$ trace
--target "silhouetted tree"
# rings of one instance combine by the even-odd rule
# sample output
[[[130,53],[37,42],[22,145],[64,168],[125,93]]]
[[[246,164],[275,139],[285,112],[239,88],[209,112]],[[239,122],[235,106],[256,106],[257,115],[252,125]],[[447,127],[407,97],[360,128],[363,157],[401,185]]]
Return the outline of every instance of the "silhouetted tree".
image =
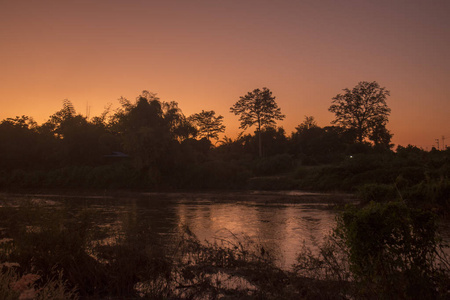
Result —
[[[52,132],[56,136],[59,138],[63,138],[61,130],[63,126],[64,122],[76,116],[76,112],[73,105],[70,100],[64,98],[63,103],[63,108],[55,113],[49,117],[49,120],[42,125],[43,130]]]
[[[178,106],[178,102],[172,101],[170,102],[162,102],[163,117],[166,123],[169,127],[172,134],[174,138],[180,141],[183,141],[187,139],[195,137],[197,135],[197,131],[193,124],[191,123],[189,119],[185,117],[181,110]]]
[[[0,122],[0,169],[27,168],[40,161],[39,152],[37,145],[39,136],[36,127],[36,122],[34,122],[32,118],[25,116],[17,117],[13,118],[8,118]]]
[[[394,145],[390,143],[393,135],[390,132],[383,124],[377,124],[372,130],[369,136],[369,139],[373,142],[376,147],[383,149],[391,149]]]
[[[245,160],[247,157],[250,161],[252,156],[256,153],[257,149],[253,147],[253,143],[251,143],[252,139],[252,135],[244,135],[240,134],[240,135],[233,140],[233,139],[225,136],[219,143],[218,147],[214,149],[215,153],[219,153],[228,160]]]
[[[348,144],[347,131],[338,127],[319,127],[315,121],[314,117],[310,116],[305,116],[305,120],[295,128],[296,130],[292,135],[290,141],[291,153],[297,157],[302,159],[302,163],[306,164],[329,163],[338,159],[346,149]]]
[[[190,120],[183,115],[179,122],[175,128],[173,128],[173,133],[177,138],[180,142],[190,139],[194,138],[196,137],[198,133],[196,128],[195,128]]]
[[[287,141],[284,128],[280,127],[277,128],[273,127],[265,127],[261,132],[261,137],[264,142],[265,146],[263,152],[264,156],[271,156],[286,153],[288,148]]]
[[[370,136],[375,129],[379,131],[380,129],[385,127],[391,110],[386,103],[386,98],[390,95],[389,91],[381,87],[376,81],[372,82],[367,82],[363,81],[358,83],[352,90],[344,89],[345,94],[339,94],[333,98],[332,104],[328,110],[336,115],[336,119],[331,123],[336,124],[348,129],[356,131],[357,142],[362,143],[364,139]]]
[[[240,128],[245,129],[254,125],[257,125],[257,132],[259,139],[259,156],[262,157],[262,148],[261,129],[267,127],[272,127],[276,124],[276,120],[284,120],[285,115],[281,114],[281,110],[278,106],[272,93],[268,88],[264,87],[262,90],[256,89],[251,92],[248,92],[245,96],[241,96],[239,100],[230,108],[230,111],[236,115],[239,115]]]
[[[48,155],[54,157],[57,162],[62,165],[72,164],[81,165],[93,165],[102,161],[105,154],[110,154],[111,149],[105,145],[106,137],[109,133],[106,126],[105,119],[109,111],[108,107],[99,117],[94,117],[91,122],[86,117],[76,113],[76,111],[70,100],[63,100],[63,108],[50,116],[48,121],[46,122],[38,129],[41,135],[41,140],[45,140],[49,143],[53,144],[53,147],[48,147]]]
[[[209,140],[214,139],[219,139],[218,134],[225,131],[225,127],[223,124],[223,116],[219,115],[215,117],[215,111],[211,110],[212,111],[206,111],[202,110],[202,112],[194,114],[189,118],[196,127],[199,136],[205,138]]]
[[[317,141],[321,139],[324,133],[324,130],[318,126],[313,116],[305,116],[305,120],[300,124],[296,128],[295,126],[296,131],[292,133],[291,140],[291,151],[296,155],[301,154],[310,156],[316,152],[317,148],[321,147]]]
[[[135,104],[131,104],[128,100],[123,98],[119,99],[123,107],[117,111],[113,119],[114,125],[114,129],[121,135],[125,151],[133,157],[136,164],[139,169],[148,169],[155,166],[165,154],[172,135],[170,131],[170,122],[164,120],[164,115],[161,102],[155,94],[145,91],[138,97]]]
[[[11,126],[20,129],[28,129],[32,130],[37,128],[37,124],[33,119],[33,118],[23,115],[21,117],[17,116],[14,118],[8,118],[2,121],[1,123],[5,126]]]
[[[104,155],[109,153],[102,152],[102,147],[100,145],[101,138],[106,132],[105,127],[97,123],[95,124],[88,121],[87,118],[81,115],[76,115],[62,122],[60,131],[63,137],[61,143],[63,156],[63,160],[72,164],[85,165],[90,165],[95,164],[101,161]]]
[[[96,124],[100,126],[105,126],[107,121],[107,117],[110,113],[112,104],[110,102],[105,108],[103,112],[98,116],[94,116],[91,120],[92,125],[93,124]]]
[[[301,132],[307,130],[318,127],[317,123],[314,117],[312,116],[305,116],[305,120],[299,125],[295,128],[298,131],[296,132]]]

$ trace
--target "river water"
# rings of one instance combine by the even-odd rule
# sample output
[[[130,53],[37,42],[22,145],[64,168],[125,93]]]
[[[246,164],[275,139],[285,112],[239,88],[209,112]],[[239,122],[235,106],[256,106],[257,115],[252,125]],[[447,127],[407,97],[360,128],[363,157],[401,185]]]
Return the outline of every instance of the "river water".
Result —
[[[248,192],[248,193],[167,193],[128,194],[119,196],[106,196],[16,195],[0,194],[0,207],[15,205],[19,208],[23,200],[50,210],[63,204],[71,212],[89,211],[98,227],[108,227],[114,233],[126,232],[124,228],[132,219],[141,229],[160,236],[174,235],[188,227],[201,241],[213,243],[227,241],[246,243],[262,247],[276,258],[277,265],[283,268],[288,268],[295,262],[296,256],[304,245],[314,251],[335,225],[335,218],[338,210],[334,204],[343,204],[355,201],[350,196],[303,193],[299,192],[269,193]],[[444,228],[444,239],[450,240],[450,228],[447,224]]]
[[[296,255],[303,245],[315,249],[329,232],[335,224],[335,211],[326,203],[309,203],[310,201],[303,203],[262,203],[258,201],[249,201],[234,203],[215,203],[206,201],[200,202],[194,201],[181,201],[176,208],[177,221],[188,226],[197,236],[201,240],[215,241],[220,240],[232,240],[236,238],[241,241],[258,243],[274,254],[280,266],[285,268],[290,266],[295,260]]]

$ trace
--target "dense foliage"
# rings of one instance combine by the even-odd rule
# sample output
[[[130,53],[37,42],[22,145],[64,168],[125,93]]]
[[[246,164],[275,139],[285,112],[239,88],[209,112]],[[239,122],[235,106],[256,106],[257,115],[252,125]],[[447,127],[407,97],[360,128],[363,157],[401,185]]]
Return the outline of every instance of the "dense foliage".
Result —
[[[133,101],[120,97],[120,108],[113,110],[109,108],[99,116],[89,118],[77,113],[70,101],[64,100],[62,109],[50,116],[47,122],[39,125],[27,116],[8,118],[0,122],[0,187],[4,189],[43,188],[118,188],[171,189],[261,189],[265,190],[298,189],[317,191],[343,191],[358,192],[363,200],[383,201],[394,198],[404,199],[410,204],[450,209],[450,150],[433,150],[428,152],[413,146],[398,146],[395,152],[391,150],[390,134],[382,140],[373,138],[378,129],[384,131],[389,111],[384,100],[388,93],[375,82],[370,83],[362,82],[358,86],[335,99],[334,103],[345,101],[347,114],[352,100],[364,106],[355,107],[354,116],[345,122],[342,115],[335,121],[342,126],[319,126],[312,116],[306,116],[290,135],[281,127],[274,127],[275,121],[283,117],[269,89],[251,91],[233,106],[233,111],[240,114],[244,126],[258,125],[254,134],[242,134],[234,139],[224,137],[213,145],[210,140],[216,139],[224,129],[223,117],[212,111],[204,111],[186,117],[176,102],[161,101],[155,94],[145,91]],[[365,112],[371,113],[371,117],[364,115],[363,131],[355,135],[355,124],[349,122]]]
[[[314,255],[307,249],[303,249],[294,268],[297,274],[324,281],[328,283],[322,286],[322,293],[334,293],[329,298],[335,298],[338,293],[342,299],[448,299],[450,291],[450,268],[448,256],[445,252],[445,245],[439,237],[437,219],[431,212],[408,207],[403,201],[394,201],[386,203],[371,203],[364,207],[348,207],[337,218],[337,224],[332,233],[321,247],[318,255]],[[335,288],[330,292],[330,285]]]

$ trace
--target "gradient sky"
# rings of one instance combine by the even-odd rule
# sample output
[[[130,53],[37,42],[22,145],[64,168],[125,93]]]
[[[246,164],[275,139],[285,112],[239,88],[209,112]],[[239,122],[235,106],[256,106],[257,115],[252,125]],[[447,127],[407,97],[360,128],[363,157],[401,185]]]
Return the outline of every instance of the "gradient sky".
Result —
[[[446,144],[450,145],[450,0],[389,0],[269,1],[197,0],[173,1],[130,0],[44,1],[0,0],[0,119],[22,115],[32,116],[40,124],[62,107],[62,99],[70,99],[79,113],[86,114],[86,107],[90,106],[90,116],[99,115],[108,103],[118,106],[117,99],[122,96],[133,100],[144,89],[157,93],[162,100],[178,102],[185,115],[211,109],[224,116],[228,137],[235,137],[239,128],[238,117],[229,112],[229,108],[244,94],[256,88],[269,87],[286,117],[280,124],[290,134],[306,115],[313,115],[321,126],[328,126],[335,115],[327,111],[332,98],[344,88],[352,88],[360,81],[376,81],[392,92],[387,102],[392,111],[388,127],[394,134],[393,143],[403,145],[411,144],[430,149],[436,138],[447,137]]]

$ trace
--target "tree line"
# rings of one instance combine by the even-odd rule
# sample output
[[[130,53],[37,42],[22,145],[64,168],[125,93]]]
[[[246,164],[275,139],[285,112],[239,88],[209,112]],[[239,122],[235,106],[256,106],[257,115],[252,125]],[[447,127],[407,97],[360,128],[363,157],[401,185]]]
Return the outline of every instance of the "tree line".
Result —
[[[226,137],[217,147],[213,147],[212,140],[219,140],[219,134],[224,132],[223,117],[212,110],[208,111],[203,110],[188,117],[184,115],[176,102],[163,102],[153,93],[144,90],[134,103],[122,97],[119,101],[121,106],[112,113],[109,106],[101,115],[90,119],[77,113],[70,100],[64,100],[62,109],[51,115],[47,121],[40,126],[30,117],[26,116],[4,119],[0,124],[1,151],[4,163],[2,167],[11,168],[28,167],[39,163],[52,166],[57,160],[59,164],[90,164],[100,161],[103,156],[115,151],[125,152],[134,157],[142,167],[151,165],[151,161],[156,161],[172,142],[182,143],[188,141],[195,143],[205,139],[202,143],[209,144],[209,148],[220,148],[233,143],[249,144],[243,141],[253,136],[241,134],[235,141]],[[285,119],[269,88],[256,89],[243,96],[230,108],[231,112],[239,116],[240,128],[245,130],[255,125],[258,143],[258,156],[263,157],[263,135],[267,145],[266,155],[273,154],[271,142],[275,139],[280,139],[293,144],[303,144],[303,140],[311,141],[313,136],[334,132],[337,135],[345,136],[348,143],[363,143],[367,138],[376,145],[382,145],[389,148],[391,135],[385,127],[390,110],[384,101],[389,93],[375,82],[361,82],[352,91],[345,89],[345,94],[335,96],[329,110],[335,114],[336,118],[332,123],[339,125],[320,128],[312,116],[306,116],[304,122],[299,125],[291,136],[287,137],[283,129],[276,127],[276,121]],[[304,152],[305,145],[291,145],[291,152]]]
[[[0,124],[0,186],[63,187],[79,186],[100,187],[209,188],[240,188],[248,184],[265,185],[257,183],[256,177],[290,173],[298,174],[298,169],[310,166],[337,165],[360,153],[393,153],[391,141],[392,135],[386,127],[390,112],[386,102],[390,92],[376,82],[360,82],[352,89],[346,89],[332,99],[329,111],[335,114],[335,118],[329,126],[320,127],[312,116],[306,116],[289,136],[282,127],[277,127],[277,122],[285,118],[276,102],[276,98],[268,88],[256,89],[240,97],[229,111],[239,116],[240,128],[244,131],[234,139],[225,136],[219,140],[219,135],[225,131],[224,117],[211,110],[203,110],[190,116],[185,116],[177,103],[161,101],[154,93],[144,91],[133,102],[123,97],[119,99],[120,107],[114,110],[109,107],[99,116],[88,118],[78,113],[69,100],[64,100],[62,108],[50,116],[41,126],[26,116],[4,119]],[[289,189],[296,186],[279,184]],[[305,188],[316,188],[313,186],[298,186]]]

